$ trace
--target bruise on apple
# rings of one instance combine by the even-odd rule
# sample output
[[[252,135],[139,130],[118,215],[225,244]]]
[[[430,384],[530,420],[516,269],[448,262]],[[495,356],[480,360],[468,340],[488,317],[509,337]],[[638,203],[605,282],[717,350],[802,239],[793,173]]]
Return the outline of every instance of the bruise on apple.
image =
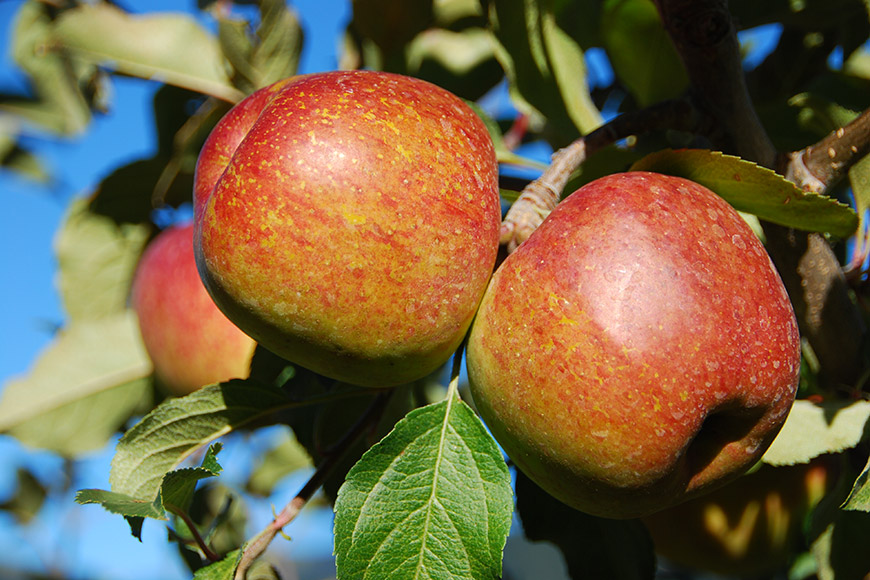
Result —
[[[483,299],[468,342],[468,364],[472,393],[480,412],[512,460],[545,490],[582,511],[607,517],[628,518],[659,510],[734,478],[758,460],[783,423],[794,398],[799,372],[799,337],[793,311],[777,272],[751,229],[729,205],[704,187],[684,179],[642,172],[611,175],[588,184],[564,200],[529,239],[498,268]]]
[[[429,83],[399,75],[368,71],[344,71],[301,76],[260,91],[238,105],[212,132],[198,160],[196,182],[197,261],[206,287],[226,314],[267,349],[316,372],[355,384],[378,387],[393,386],[425,376],[447,361],[464,337],[495,264],[500,216],[495,150],[483,123],[459,98]]]

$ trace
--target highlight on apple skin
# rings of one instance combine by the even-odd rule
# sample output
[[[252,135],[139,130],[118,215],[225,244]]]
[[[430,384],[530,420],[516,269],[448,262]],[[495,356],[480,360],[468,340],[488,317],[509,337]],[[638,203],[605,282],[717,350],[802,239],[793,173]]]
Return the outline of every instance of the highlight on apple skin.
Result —
[[[463,340],[495,264],[501,215],[495,149],[481,119],[457,96],[419,79],[372,71],[346,71],[297,76],[256,92],[234,108],[213,130],[198,159],[195,183],[196,258],[201,276],[214,300],[227,316],[265,347],[288,360],[326,376],[363,386],[388,387],[419,379],[445,363]]]
[[[713,192],[685,179],[644,172],[610,175],[589,183],[562,201],[530,238],[502,263],[493,277],[470,332],[467,355],[471,393],[481,415],[513,462],[541,487],[565,503],[587,513],[612,518],[637,518],[697,496],[739,476],[757,461],[779,431],[794,400],[800,364],[799,337],[795,317],[785,289],[762,244],[738,213]]]
[[[145,250],[138,264],[131,289],[131,306],[137,314],[144,345],[153,363],[157,379],[172,394],[180,396],[188,394],[203,386],[236,378],[247,378],[256,343],[225,317],[206,292],[197,272],[193,251],[193,225],[189,223],[172,226],[160,232]]]

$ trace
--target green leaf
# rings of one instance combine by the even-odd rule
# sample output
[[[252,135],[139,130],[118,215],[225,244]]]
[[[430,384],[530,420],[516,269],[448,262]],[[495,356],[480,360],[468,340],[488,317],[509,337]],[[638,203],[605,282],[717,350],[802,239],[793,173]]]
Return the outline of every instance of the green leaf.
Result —
[[[125,434],[119,442],[112,463],[110,482],[112,490],[140,500],[151,501],[157,497],[166,474],[175,468],[194,451],[233,430],[257,420],[267,420],[273,412],[300,404],[281,390],[249,380],[235,380],[220,384],[207,386],[187,396],[164,401]]]
[[[219,475],[222,469],[215,459],[221,448],[219,443],[209,448],[200,467],[180,469],[165,474],[156,497],[150,501],[114,491],[95,489],[84,489],[77,492],[75,500],[80,504],[99,504],[108,511],[138,520],[145,518],[167,520],[166,510],[176,513],[186,513],[190,506],[198,480]],[[133,534],[138,537],[142,522],[138,522],[133,526]]]
[[[582,50],[576,42],[558,26],[552,2],[535,0],[495,0],[490,3],[488,16],[496,43],[496,56],[506,73],[512,97],[519,109],[536,119],[545,118],[556,145],[561,146],[601,125],[600,113],[592,105],[586,84],[581,61]]]
[[[65,310],[71,322],[94,319],[113,315],[125,309],[131,282],[135,269],[150,232],[148,226],[128,224],[120,225],[110,218],[90,212],[87,199],[77,199],[71,205],[55,240],[55,251],[58,263],[58,286]]]
[[[847,510],[870,512],[870,480],[870,460],[856,479],[849,495],[842,507]]]
[[[740,158],[713,151],[694,149],[679,150],[663,150],[646,156],[631,167],[632,171],[648,171],[683,177],[707,187],[722,197],[737,210],[756,215],[760,218],[783,226],[810,231],[826,232],[837,237],[848,237],[857,227],[857,216],[853,210],[831,198],[813,193],[806,193],[777,173]]]
[[[53,24],[50,15],[50,8],[44,3],[31,0],[24,3],[15,18],[10,45],[12,57],[17,65],[28,74],[36,99],[6,98],[0,102],[0,110],[26,119],[58,134],[73,135],[81,133],[90,122],[91,116],[89,103],[81,89],[87,77],[96,73],[93,68],[86,70],[71,63],[68,54],[53,47],[52,28]]]
[[[870,402],[862,401],[851,402],[843,401],[835,401],[818,404],[805,400],[798,400],[794,404],[782,429],[762,458],[764,462],[773,465],[790,465],[807,462],[814,457],[828,453],[835,453],[854,447],[862,440],[867,423],[870,418]]]
[[[664,29],[657,9],[651,0],[607,0],[602,11],[601,27],[605,48],[616,75],[634,97],[641,108],[663,100],[676,97],[688,87],[688,75],[668,35]]]
[[[819,95],[808,93],[801,93],[789,99],[788,105],[799,109],[798,118],[799,125],[805,129],[813,132],[821,138],[834,131],[848,124],[856,118],[859,113],[829,100]]]
[[[531,541],[547,541],[556,545],[563,554],[571,578],[618,578],[622,580],[651,580],[655,577],[656,563],[652,540],[640,520],[614,520],[596,517],[575,510],[560,502],[545,492],[522,472],[518,471],[516,481],[517,510],[520,517],[525,535]]]
[[[343,580],[367,578],[443,578],[477,580],[500,577],[502,552],[510,526],[512,505],[509,473],[497,446],[471,409],[455,397],[412,411],[389,435],[367,452],[349,473],[339,492],[335,507],[335,549],[338,577]]]
[[[226,555],[222,560],[201,568],[194,573],[194,580],[233,580],[236,569],[241,559],[242,554],[241,550],[236,550]]]
[[[84,489],[77,492],[75,501],[81,505],[90,504],[98,504],[110,512],[132,518],[148,518],[162,520],[167,519],[159,498],[149,501],[133,498],[125,494],[99,489]]]
[[[189,510],[197,483],[202,479],[218,476],[222,472],[222,468],[217,461],[216,457],[222,447],[220,443],[214,443],[208,450],[202,462],[199,467],[180,469],[169,472],[163,479],[160,496],[163,507],[175,513],[185,513]]]
[[[218,41],[189,16],[179,13],[153,13],[145,15],[131,15],[108,3],[82,5],[63,12],[56,22],[54,32],[56,41],[81,59],[103,66],[108,66],[121,73],[147,79],[158,79],[166,83],[186,88],[232,102],[239,101],[245,95],[230,84],[224,59]]]
[[[124,311],[100,319],[77,322],[60,331],[51,344],[41,354],[29,375],[6,383],[0,402],[0,432],[8,433],[28,445],[70,456],[102,447],[143,401],[150,390],[151,363],[142,345],[136,318],[132,311]]]
[[[870,537],[870,514],[860,511],[838,510],[833,521],[812,544],[812,551],[818,564],[818,580],[844,580],[866,578],[867,571],[870,570],[870,551],[866,550],[866,538]]]
[[[304,34],[296,12],[283,0],[264,0],[260,2],[260,24],[256,32],[258,40],[252,55],[252,65],[258,71],[257,88],[263,87],[296,74],[303,44]]]

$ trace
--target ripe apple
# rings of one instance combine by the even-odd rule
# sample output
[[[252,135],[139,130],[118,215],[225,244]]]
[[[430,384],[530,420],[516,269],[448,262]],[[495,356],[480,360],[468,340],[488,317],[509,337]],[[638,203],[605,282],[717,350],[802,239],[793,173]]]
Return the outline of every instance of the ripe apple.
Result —
[[[255,342],[227,319],[214,304],[201,282],[196,267],[193,250],[193,224],[171,226],[160,232],[144,251],[137,268],[132,285],[131,305],[137,314],[144,345],[153,363],[158,380],[172,393],[180,396],[190,393],[202,386],[234,378],[245,378],[249,375]]]
[[[269,350],[317,373],[358,385],[387,387],[419,379],[443,364],[462,341],[492,272],[497,252],[500,212],[495,151],[483,122],[459,98],[427,82],[399,75],[368,71],[345,71],[300,76],[259,91],[233,109],[213,130],[198,158],[195,189],[196,257],[201,277],[215,301],[228,317]]]
[[[561,202],[529,239],[504,261],[493,276],[470,333],[467,356],[471,392],[479,411],[511,459],[535,482],[559,500],[591,515],[629,519],[659,510],[735,478],[756,462],[778,432],[792,404],[799,373],[799,337],[793,310],[778,274],[752,230],[732,208],[708,189],[685,179],[644,172],[611,175],[589,183]]]
[[[762,465],[759,469],[705,495],[643,518],[658,553],[672,562],[684,567],[727,575],[752,576],[768,575],[788,565],[790,559],[803,549],[803,531],[806,519],[836,480],[836,457],[823,455],[808,463],[781,467]]]

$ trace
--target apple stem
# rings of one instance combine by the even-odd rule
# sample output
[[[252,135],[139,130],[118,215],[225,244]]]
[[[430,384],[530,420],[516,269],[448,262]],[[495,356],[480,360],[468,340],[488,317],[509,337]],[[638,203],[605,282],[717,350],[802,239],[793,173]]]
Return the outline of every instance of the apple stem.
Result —
[[[275,517],[267,527],[246,543],[234,575],[234,580],[243,580],[248,570],[255,560],[264,553],[273,539],[296,517],[318,489],[324,484],[346,452],[351,448],[354,443],[379,421],[394,390],[390,389],[380,392],[359,419],[331,449],[311,477],[301,489]]]
[[[205,557],[210,562],[214,562],[218,561],[222,558],[212,550],[205,541],[195,524],[187,513],[173,505],[166,505],[167,510],[174,514],[178,517],[182,519],[193,537],[193,539]],[[172,533],[180,538],[173,530]]]
[[[559,202],[562,192],[575,171],[584,163],[588,156],[607,146],[636,134],[661,129],[691,131],[697,128],[701,118],[687,99],[674,99],[661,102],[639,111],[622,114],[553,154],[549,167],[535,180],[527,184],[504,218],[500,234],[500,242],[510,254],[533,233]]]

